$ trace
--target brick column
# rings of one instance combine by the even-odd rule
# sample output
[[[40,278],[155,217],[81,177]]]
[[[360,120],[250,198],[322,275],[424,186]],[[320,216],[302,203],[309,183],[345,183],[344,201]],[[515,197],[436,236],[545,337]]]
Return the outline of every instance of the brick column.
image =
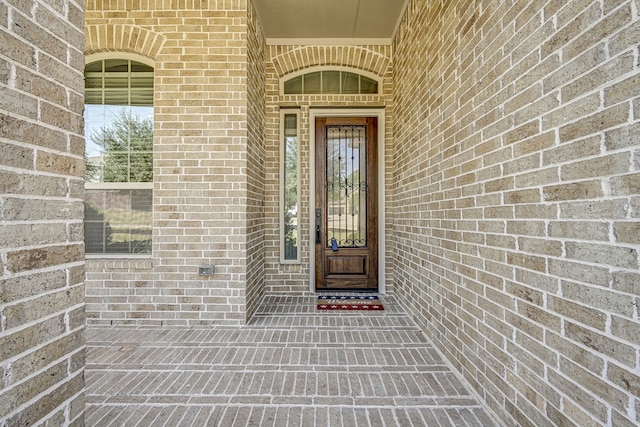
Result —
[[[82,424],[84,411],[84,265],[82,188],[84,168],[83,110],[83,38],[84,2],[71,0],[21,2],[0,0],[0,182],[0,425],[32,425],[40,421],[51,425]]]
[[[244,0],[209,2],[170,2],[156,0],[143,3],[115,1],[89,2],[86,16],[87,54],[110,51],[115,58],[133,53],[153,60],[155,73],[154,108],[154,193],[153,254],[150,259],[93,259],[87,263],[87,308],[89,324],[184,325],[243,324],[260,302],[263,290],[263,235],[264,83],[264,42],[251,2]],[[215,275],[198,275],[200,265],[216,265]]]

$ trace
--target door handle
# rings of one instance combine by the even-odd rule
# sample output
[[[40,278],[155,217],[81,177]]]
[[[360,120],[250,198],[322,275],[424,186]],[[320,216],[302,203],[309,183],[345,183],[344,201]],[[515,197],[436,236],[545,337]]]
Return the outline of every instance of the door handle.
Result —
[[[317,244],[321,244],[321,208],[317,208],[315,212],[316,222],[316,239],[315,243]]]

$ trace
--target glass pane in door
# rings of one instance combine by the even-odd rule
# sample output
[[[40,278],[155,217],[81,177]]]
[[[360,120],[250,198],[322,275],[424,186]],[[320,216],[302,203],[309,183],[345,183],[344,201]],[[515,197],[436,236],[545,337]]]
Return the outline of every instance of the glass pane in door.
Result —
[[[367,246],[366,211],[367,206],[366,125],[341,125],[327,127],[326,163],[327,161],[326,210],[327,248],[358,248]]]

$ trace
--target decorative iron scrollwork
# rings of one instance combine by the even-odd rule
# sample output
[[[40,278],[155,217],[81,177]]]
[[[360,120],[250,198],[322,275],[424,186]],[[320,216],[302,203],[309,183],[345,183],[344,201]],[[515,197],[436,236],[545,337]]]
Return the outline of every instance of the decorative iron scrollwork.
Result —
[[[327,219],[327,247],[331,247],[332,238],[338,242],[339,247],[346,248],[367,247],[366,232],[366,206],[368,186],[367,181],[366,154],[366,127],[362,125],[355,125],[343,126],[327,126],[326,168],[327,172],[326,185]]]

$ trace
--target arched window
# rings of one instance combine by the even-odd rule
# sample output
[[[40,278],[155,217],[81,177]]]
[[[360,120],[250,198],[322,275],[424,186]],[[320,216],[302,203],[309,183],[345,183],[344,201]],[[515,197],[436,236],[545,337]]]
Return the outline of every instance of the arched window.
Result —
[[[86,148],[85,153],[87,166],[85,189],[85,246],[87,254],[151,254],[153,167],[153,67],[130,59],[102,59],[85,65],[85,128]]]
[[[375,94],[379,94],[379,82],[374,78],[348,71],[331,69],[325,70],[318,70],[295,76],[283,82],[282,93],[286,95],[293,94],[335,94],[344,95]]]

